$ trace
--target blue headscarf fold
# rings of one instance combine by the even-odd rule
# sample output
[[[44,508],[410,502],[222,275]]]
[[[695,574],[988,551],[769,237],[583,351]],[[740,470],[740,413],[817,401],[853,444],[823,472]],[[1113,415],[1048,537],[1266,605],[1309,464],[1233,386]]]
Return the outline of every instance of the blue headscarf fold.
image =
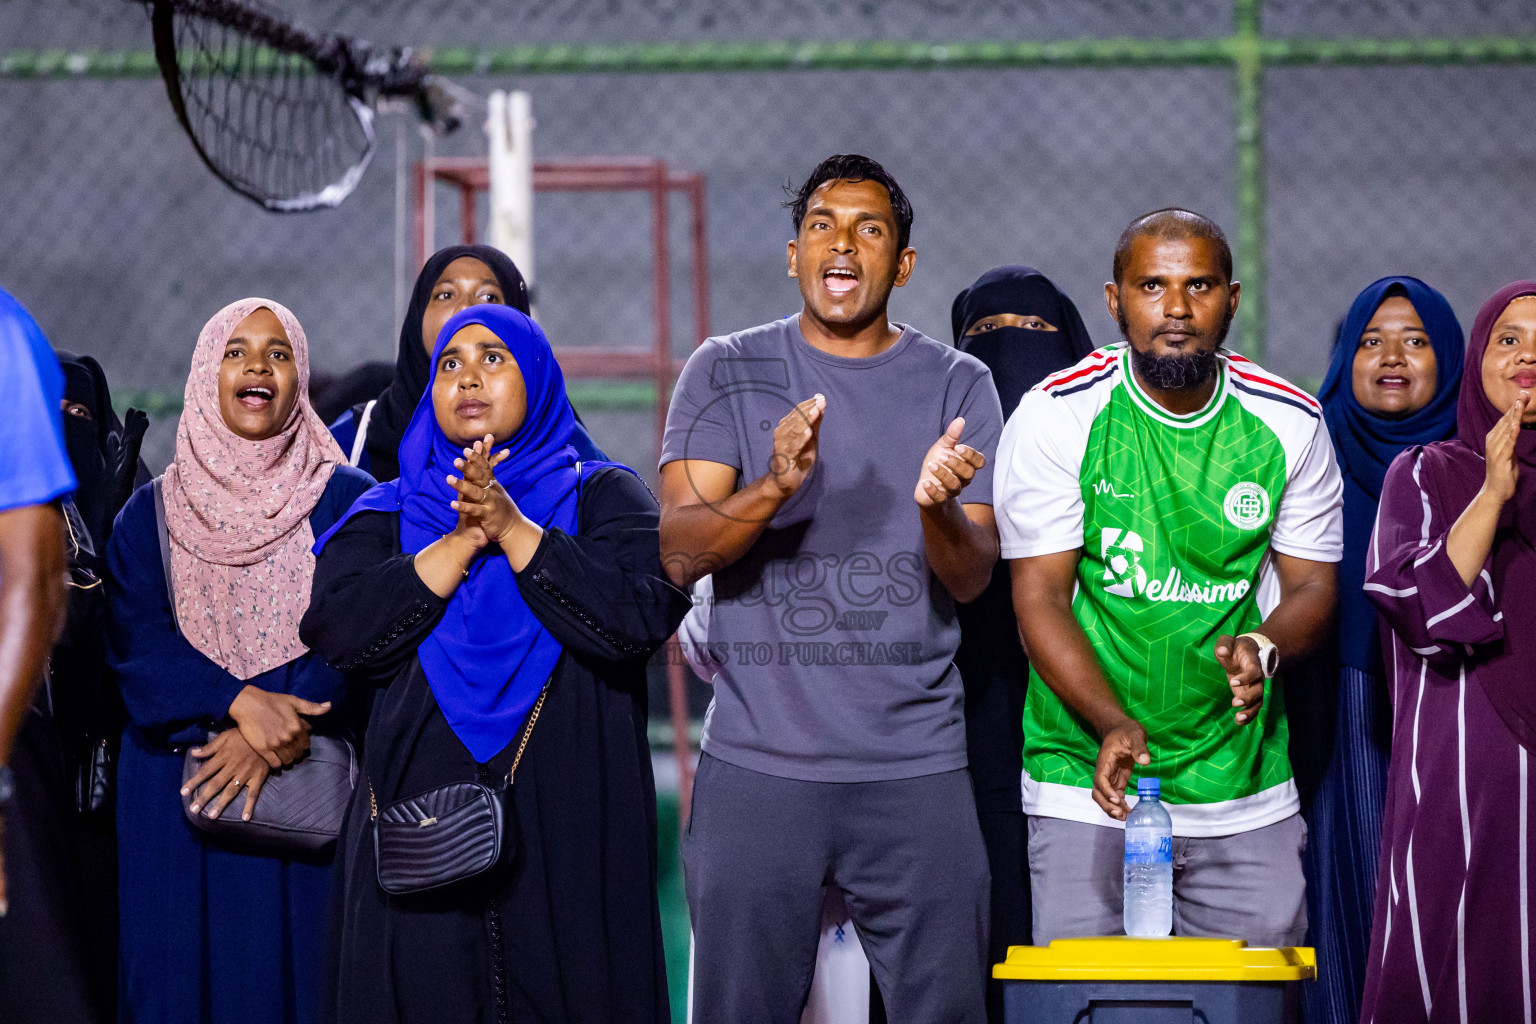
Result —
[[[1344,664],[1366,671],[1380,672],[1380,653],[1376,629],[1377,613],[1364,594],[1365,562],[1385,476],[1394,458],[1407,447],[1444,440],[1454,435],[1465,346],[1463,332],[1445,296],[1415,277],[1395,276],[1378,279],[1359,294],[1339,328],[1329,368],[1318,396],[1334,443],[1344,481],[1344,554],[1340,569],[1340,655]],[[1389,419],[1365,410],[1353,390],[1353,367],[1360,337],[1384,300],[1394,294],[1406,295],[1422,322],[1435,353],[1437,377],[1434,396],[1425,407],[1402,419]]]
[[[527,415],[517,432],[491,454],[510,451],[511,455],[493,473],[524,515],[542,527],[575,534],[580,480],[613,463],[579,463],[571,439],[576,426],[560,368],[541,329],[519,309],[486,303],[460,311],[445,324],[435,344],[427,386],[402,437],[398,453],[400,478],[372,488],[314,545],[317,554],[348,518],[364,510],[399,512],[402,550],[414,554],[456,528],[458,516],[449,504],[459,497],[445,477],[461,475],[453,464],[463,450],[438,427],[431,397],[442,348],[463,328],[479,323],[505,342],[523,377],[527,395]],[[507,559],[497,550],[478,555],[430,636],[419,646],[418,657],[446,722],[478,762],[487,762],[512,742],[564,649],[526,605]]]

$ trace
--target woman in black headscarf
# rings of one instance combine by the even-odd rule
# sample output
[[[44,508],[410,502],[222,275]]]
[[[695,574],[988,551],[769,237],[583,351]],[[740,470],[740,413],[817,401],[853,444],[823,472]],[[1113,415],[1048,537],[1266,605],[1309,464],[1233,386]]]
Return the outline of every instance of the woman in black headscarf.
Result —
[[[418,275],[401,329],[393,380],[375,400],[359,403],[336,419],[329,428],[351,464],[370,473],[381,484],[399,477],[397,452],[402,436],[429,380],[429,356],[442,325],[454,314],[473,305],[488,303],[504,304],[531,315],[527,284],[512,260],[500,250],[488,245],[454,245],[440,250],[429,258]],[[583,461],[603,461],[607,458],[590,436],[577,413],[577,427],[572,443]]]
[[[1005,417],[1012,414],[1024,393],[1049,374],[1065,368],[1092,352],[1095,346],[1074,303],[1043,274],[1027,266],[1003,266],[987,272],[958,294],[952,306],[952,324],[956,346],[983,361],[992,371]]]
[[[393,380],[376,399],[356,406],[332,423],[331,432],[353,465],[368,472],[382,483],[399,477],[397,452],[403,433],[423,395],[429,379],[429,355],[441,327],[455,312],[480,303],[506,304],[528,315],[530,308],[525,280],[511,259],[495,247],[480,245],[456,245],[439,250],[427,260],[416,280],[401,329]]]
[[[1021,809],[1022,715],[1029,668],[1018,639],[1006,563],[998,562],[987,590],[974,602],[957,607],[963,636],[955,659],[964,685],[967,740],[978,814],[988,852],[992,878],[992,936],[989,963],[1001,962],[1009,945],[1030,943],[1031,927],[1024,816]],[[956,346],[980,359],[991,370],[1005,416],[1011,415],[1024,394],[1049,374],[1067,368],[1094,350],[1093,343],[1073,302],[1046,277],[1030,267],[1006,266],[989,271],[956,297],[951,312]],[[989,1021],[1003,1021],[1001,985],[989,979],[987,997]]]

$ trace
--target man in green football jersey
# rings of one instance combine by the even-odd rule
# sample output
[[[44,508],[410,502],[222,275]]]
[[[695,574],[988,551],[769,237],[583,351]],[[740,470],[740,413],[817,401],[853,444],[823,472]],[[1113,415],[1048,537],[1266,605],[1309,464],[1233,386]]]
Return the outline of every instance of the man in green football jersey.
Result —
[[[1237,937],[1263,945],[1299,944],[1307,930],[1300,854],[1306,838],[1288,758],[1283,696],[1269,682],[1279,664],[1309,652],[1325,632],[1335,605],[1336,563],[1341,555],[1341,480],[1318,405],[1310,396],[1222,346],[1240,298],[1229,247],[1218,225],[1190,211],[1169,208],[1139,217],[1121,234],[1105,299],[1125,338],[1044,381],[1023,399],[999,442],[997,508],[1003,557],[1011,560],[1014,603],[1033,673],[1024,718],[1023,795],[1029,834],[1036,940],[1121,932],[1123,825],[1133,773],[1158,778],[1173,821],[1176,934]]]

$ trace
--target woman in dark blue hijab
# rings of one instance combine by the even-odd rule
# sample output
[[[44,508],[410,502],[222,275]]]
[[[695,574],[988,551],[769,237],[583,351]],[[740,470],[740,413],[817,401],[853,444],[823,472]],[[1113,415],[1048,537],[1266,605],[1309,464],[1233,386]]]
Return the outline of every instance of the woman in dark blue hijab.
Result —
[[[1340,326],[1327,375],[1319,393],[1344,480],[1344,555],[1340,566],[1337,658],[1320,661],[1308,692],[1296,693],[1299,713],[1293,719],[1293,751],[1320,776],[1308,816],[1311,833],[1306,855],[1311,941],[1318,951],[1319,979],[1305,991],[1308,1024],[1354,1024],[1359,1015],[1375,896],[1392,716],[1383,679],[1376,610],[1364,593],[1365,567],[1385,472],[1404,448],[1454,437],[1465,344],[1461,328],[1445,296],[1415,277],[1384,277],[1360,292]]]
[[[369,816],[370,787],[359,785],[338,856],[343,870],[337,984],[325,1007],[327,1020],[395,1024],[445,1020],[661,1021],[669,1018],[657,895],[655,795],[646,732],[646,659],[672,634],[688,606],[688,596],[668,583],[660,564],[657,504],[634,472],[611,463],[580,463],[572,441],[576,427],[558,364],[541,330],[521,311],[487,303],[461,311],[444,325],[432,354],[424,389],[398,448],[399,478],[372,489],[319,541],[314,593],[300,636],[324,658],[381,686],[364,743],[364,774],[380,807],[443,785],[505,777],[539,693],[546,695],[517,771],[511,803],[520,825],[514,858],[485,878],[410,897],[387,897],[378,887]]]

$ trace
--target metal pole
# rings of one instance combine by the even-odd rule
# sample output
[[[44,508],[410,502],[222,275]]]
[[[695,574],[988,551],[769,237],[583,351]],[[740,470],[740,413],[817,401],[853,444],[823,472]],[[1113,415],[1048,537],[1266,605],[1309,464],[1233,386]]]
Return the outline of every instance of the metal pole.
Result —
[[[671,248],[668,203],[669,193],[668,170],[664,162],[656,161],[652,169],[653,249],[653,314],[655,334],[653,353],[656,394],[655,434],[659,453],[665,428],[668,393],[672,377],[672,305],[670,271]]]
[[[394,254],[394,294],[395,316],[393,322],[398,323],[403,320],[408,307],[413,269],[410,264],[411,241],[409,223],[412,216],[411,195],[411,171],[409,160],[407,136],[408,123],[405,111],[397,111],[395,115],[395,221]]]
[[[1234,0],[1235,33],[1233,41],[1236,111],[1236,170],[1237,230],[1234,274],[1243,286],[1235,333],[1241,350],[1261,364],[1266,357],[1265,274],[1265,180],[1263,152],[1262,112],[1264,62],[1260,44],[1260,0]]]
[[[489,210],[487,240],[512,259],[524,277],[536,320],[537,279],[534,264],[533,229],[534,187],[533,182],[532,131],[535,125],[529,93],[521,91],[509,93],[497,90],[488,99],[489,114],[486,125],[488,138]]]
[[[477,201],[478,191],[473,184],[465,183],[460,185],[461,199],[460,215],[461,219],[461,233],[464,245],[478,245],[477,224]]]
[[[689,194],[692,217],[694,310],[695,314],[695,347],[708,337],[711,330],[708,261],[706,183],[703,174],[695,173],[689,176]]]

